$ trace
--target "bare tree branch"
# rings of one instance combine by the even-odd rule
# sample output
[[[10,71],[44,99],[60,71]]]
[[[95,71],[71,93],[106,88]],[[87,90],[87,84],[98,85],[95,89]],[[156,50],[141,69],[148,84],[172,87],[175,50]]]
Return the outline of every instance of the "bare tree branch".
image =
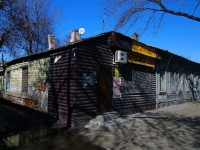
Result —
[[[180,11],[180,7],[177,11],[169,6],[176,6],[177,4],[180,5],[179,0],[127,0],[111,0],[113,1],[108,0],[104,0],[103,6],[104,5],[105,6],[106,14],[110,17],[117,17],[115,27],[116,31],[117,30],[127,25],[130,28],[138,23],[140,23],[145,22],[141,28],[142,28],[142,33],[148,29],[153,26],[154,30],[157,32],[160,27],[164,17],[166,14],[170,14],[184,17],[188,19],[200,22],[200,17],[196,15],[194,15],[200,4],[200,1],[196,2],[195,0],[196,5],[191,4],[190,7],[193,5],[193,15],[189,12]],[[185,4],[182,0],[181,4],[181,8],[185,8],[183,7],[187,5],[185,0]],[[186,1],[188,2],[192,3],[191,1]],[[154,21],[154,24],[152,24],[153,22]]]
[[[166,12],[174,15],[186,17],[193,20],[200,21],[200,18],[193,15],[191,15],[187,13],[181,12],[177,12],[166,8],[162,2],[160,1],[162,0],[151,0],[160,5],[164,12],[165,11]]]
[[[48,34],[53,34],[56,26],[59,22],[61,18],[61,11],[57,8],[51,9],[51,0],[0,0],[0,48],[1,52],[5,52],[13,56],[13,58],[18,57],[25,55],[29,55],[40,52],[46,50],[48,46],[48,42],[47,38]]]
[[[147,21],[146,23],[142,34],[148,29],[152,19],[155,14],[155,11],[153,11],[151,15]]]
[[[194,15],[196,11],[196,10],[199,6],[200,2],[199,0],[198,2],[194,9],[193,14]]]

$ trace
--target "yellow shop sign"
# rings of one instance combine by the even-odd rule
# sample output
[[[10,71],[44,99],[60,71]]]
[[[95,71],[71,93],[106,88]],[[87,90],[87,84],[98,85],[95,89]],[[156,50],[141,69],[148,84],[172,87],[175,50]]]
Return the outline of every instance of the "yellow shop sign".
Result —
[[[156,58],[156,52],[155,48],[147,46],[147,45],[140,43],[136,41],[132,40],[132,51],[138,53],[151,57]]]
[[[155,66],[155,59],[150,57],[135,53],[127,52],[128,56],[127,57],[127,61],[130,63],[132,63],[146,66],[154,68]]]

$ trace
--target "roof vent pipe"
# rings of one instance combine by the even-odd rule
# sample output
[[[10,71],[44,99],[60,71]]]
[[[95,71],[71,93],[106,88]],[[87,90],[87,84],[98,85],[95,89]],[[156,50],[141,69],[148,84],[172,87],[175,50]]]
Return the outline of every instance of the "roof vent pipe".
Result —
[[[70,43],[78,41],[81,39],[80,35],[79,30],[75,29],[71,31],[70,42]]]
[[[50,50],[54,48],[55,48],[55,46],[54,35],[53,34],[49,34],[48,36],[49,50]]]
[[[139,39],[139,35],[137,33],[133,33],[135,34],[132,34],[132,39],[136,40],[137,42]]]

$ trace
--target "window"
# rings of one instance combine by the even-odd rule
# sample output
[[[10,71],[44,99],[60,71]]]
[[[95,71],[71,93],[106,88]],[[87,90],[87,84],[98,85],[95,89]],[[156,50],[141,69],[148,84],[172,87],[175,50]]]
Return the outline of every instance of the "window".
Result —
[[[184,91],[184,80],[185,76],[184,78],[185,75],[183,74],[179,74],[179,84],[178,82],[179,87],[178,85],[179,91]]]
[[[166,75],[165,71],[161,71],[160,76],[160,91],[166,91]]]
[[[177,90],[178,80],[179,76],[178,78],[178,73],[174,72],[170,72],[170,90],[172,91],[176,91]]]
[[[6,90],[8,90],[9,92],[10,88],[10,72],[11,71],[7,72],[6,79]]]
[[[151,74],[146,72],[134,71],[132,71],[132,92],[135,93],[150,93],[151,91]]]
[[[25,67],[23,68],[22,69],[22,93],[27,94],[28,90],[28,69],[29,68]]]

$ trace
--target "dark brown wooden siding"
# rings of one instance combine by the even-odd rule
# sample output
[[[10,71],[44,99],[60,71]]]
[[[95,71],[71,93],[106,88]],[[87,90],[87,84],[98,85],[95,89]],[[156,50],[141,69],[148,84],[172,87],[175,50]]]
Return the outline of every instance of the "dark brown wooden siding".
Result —
[[[122,98],[120,99],[117,98],[113,99],[113,109],[114,111],[118,111],[126,113],[130,113],[141,112],[147,110],[155,109],[156,107],[156,83],[155,70],[149,67],[138,65],[127,63],[129,64],[119,65],[118,67],[120,74],[122,78],[122,85],[120,91],[121,89]]]
[[[155,108],[156,104],[155,93],[156,86],[155,81],[155,71],[150,68],[138,65],[131,64],[119,65],[113,65],[113,54],[118,48],[116,44],[117,40],[112,44],[113,39],[110,39],[111,32],[103,34],[73,44],[62,51],[51,54],[49,76],[49,101],[48,107],[50,114],[57,116],[61,120],[71,125],[72,124],[76,126],[85,124],[96,115],[103,112],[115,110],[116,111],[131,113]],[[118,67],[121,75],[124,79],[121,87],[122,99],[112,99],[113,83],[113,73],[114,67]],[[131,78],[141,76],[139,83],[144,87],[146,87],[145,91],[141,91],[128,92],[126,83],[131,75]],[[131,40],[125,36],[125,40],[121,39],[121,46],[125,50],[130,50]],[[56,56],[62,56],[55,64],[54,61]],[[145,82],[141,81],[145,78]],[[110,43],[110,48],[108,43]]]
[[[72,113],[73,109],[74,97],[74,72],[75,60],[74,53],[75,49],[66,49],[64,50],[50,55],[50,63],[49,78],[49,82],[48,103],[48,112],[52,115],[57,116],[58,119],[64,123],[68,124],[69,125],[73,124],[73,118]],[[55,57],[60,57],[58,56],[62,57],[56,62],[53,61],[55,61]]]
[[[119,65],[115,64],[115,68],[118,68],[120,75],[121,78],[122,76],[122,85],[120,88],[121,95],[122,97],[121,99],[113,98],[113,110],[122,112],[129,113],[139,112],[156,108],[156,78],[155,74],[156,74],[154,69],[149,67],[129,63],[127,64]],[[119,50],[132,51],[132,40],[131,38],[119,33],[114,32],[113,31],[108,40],[108,44],[110,48],[114,51]]]
[[[111,84],[108,82],[112,83],[112,63],[113,55],[111,51],[108,46],[107,39],[108,41],[108,37],[106,34],[101,36],[90,39],[81,43],[77,45],[76,54],[75,80],[76,81],[75,86],[75,100],[74,113],[73,113],[75,120],[75,125],[80,125],[85,123],[96,115],[102,111],[109,111],[109,105],[111,102],[112,98],[111,91]],[[109,103],[105,103],[105,100],[110,101]],[[107,84],[103,84],[108,80]],[[108,90],[104,90],[103,87]]]
[[[24,67],[23,69],[22,67],[22,93],[27,94],[28,90],[28,67]]]
[[[115,49],[115,50],[119,49],[129,51],[133,50],[132,49],[132,40],[131,38],[124,35],[120,33],[115,32],[111,32],[113,33],[109,36],[108,43],[108,44],[111,49]]]
[[[185,70],[189,72],[196,72],[198,73],[200,69],[199,63],[194,62],[185,58],[181,56],[179,56],[170,52],[166,51],[167,50],[156,49],[157,54],[161,57],[161,59],[157,60],[157,69],[163,68],[164,69],[167,71],[170,70],[174,71],[181,70],[183,67],[184,69]]]

